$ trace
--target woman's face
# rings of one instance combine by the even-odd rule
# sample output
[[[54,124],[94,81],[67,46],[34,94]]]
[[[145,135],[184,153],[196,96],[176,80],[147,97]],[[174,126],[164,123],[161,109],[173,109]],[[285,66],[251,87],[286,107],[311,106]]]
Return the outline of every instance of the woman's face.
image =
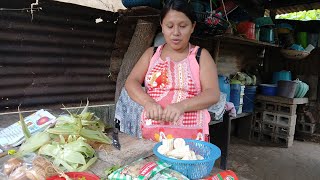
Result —
[[[169,10],[165,17],[164,17],[161,25],[163,34],[167,44],[171,46],[174,50],[182,50],[189,44],[189,40],[191,35],[194,31],[195,23],[192,23],[190,19],[183,13],[175,10]]]

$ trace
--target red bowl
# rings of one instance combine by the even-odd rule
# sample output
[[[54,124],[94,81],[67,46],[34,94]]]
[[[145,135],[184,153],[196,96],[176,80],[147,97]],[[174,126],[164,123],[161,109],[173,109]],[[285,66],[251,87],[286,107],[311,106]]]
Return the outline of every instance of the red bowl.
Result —
[[[68,172],[64,174],[68,175],[71,178],[75,180],[78,180],[78,178],[82,178],[83,177],[87,180],[99,180],[101,179],[97,176],[93,174],[84,172]],[[61,177],[58,176],[60,175],[55,175],[57,176],[53,176],[46,179],[49,180],[65,180],[65,178]]]

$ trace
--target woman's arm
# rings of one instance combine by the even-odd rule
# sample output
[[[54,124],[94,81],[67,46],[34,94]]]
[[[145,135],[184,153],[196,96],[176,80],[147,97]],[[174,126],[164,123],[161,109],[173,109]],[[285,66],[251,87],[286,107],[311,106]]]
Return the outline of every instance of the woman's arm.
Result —
[[[169,119],[174,121],[178,120],[179,116],[185,112],[205,109],[218,102],[220,97],[220,92],[218,82],[218,78],[216,65],[214,61],[209,52],[205,49],[203,49],[201,55],[199,62],[200,70],[200,82],[202,91],[199,95],[189,99],[184,100],[178,103],[168,105],[164,111],[162,119]]]
[[[135,101],[144,107],[147,117],[156,120],[160,119],[160,115],[162,114],[162,107],[153,99],[142,89],[141,85],[143,82],[149,66],[149,64],[153,54],[153,48],[148,48],[138,61],[132,70],[127,79],[125,85],[125,87],[130,97]]]
[[[199,62],[200,68],[200,82],[202,90],[202,91],[199,95],[189,99],[183,100],[185,101],[180,102],[183,107],[185,112],[199,110],[207,108],[214,104],[218,102],[220,97],[220,93],[218,81],[217,67],[212,57],[209,52],[205,49],[203,49],[200,58]]]

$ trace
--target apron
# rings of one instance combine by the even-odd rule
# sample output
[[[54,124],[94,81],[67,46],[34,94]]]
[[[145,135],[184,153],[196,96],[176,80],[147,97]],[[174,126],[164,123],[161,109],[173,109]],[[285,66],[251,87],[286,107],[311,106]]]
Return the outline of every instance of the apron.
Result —
[[[188,99],[198,95],[201,91],[199,65],[196,59],[196,53],[199,47],[197,46],[192,49],[190,44],[188,57],[178,62],[173,61],[169,58],[162,60],[160,56],[164,45],[158,47],[150,62],[149,67],[145,79],[146,92],[158,103],[164,108],[169,104],[179,102],[185,99]],[[187,112],[180,116],[177,122],[158,121],[147,118],[144,109],[141,115],[141,122],[142,138],[149,139],[158,142],[165,138],[183,138],[205,140],[206,135],[209,134],[208,125],[210,118],[209,112],[206,109],[202,110]]]

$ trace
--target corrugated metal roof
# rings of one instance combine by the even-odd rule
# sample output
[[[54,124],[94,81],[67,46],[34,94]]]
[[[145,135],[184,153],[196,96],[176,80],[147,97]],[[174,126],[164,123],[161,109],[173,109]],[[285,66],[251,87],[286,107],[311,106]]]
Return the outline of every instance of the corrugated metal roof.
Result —
[[[123,5],[121,0],[56,0],[54,1],[58,1],[62,2],[75,4],[88,7],[105,10],[105,11],[118,12],[118,10],[122,9],[126,9]]]
[[[12,109],[15,110],[20,103],[22,107],[42,107],[40,108],[74,103],[79,104],[88,98],[91,102],[90,104],[100,104],[114,101],[115,83],[108,79],[110,59],[111,54],[116,31],[116,20],[119,14],[64,3],[52,2],[47,1],[39,5],[42,9],[34,12],[33,20],[30,11],[23,10],[19,11],[5,10],[0,10],[0,112]],[[104,21],[101,23],[95,24],[95,19],[101,17]]]
[[[320,9],[320,2],[316,2],[318,3],[312,3],[300,5],[291,6],[279,8],[276,9],[276,14],[284,14],[293,12],[297,12],[307,10]]]

